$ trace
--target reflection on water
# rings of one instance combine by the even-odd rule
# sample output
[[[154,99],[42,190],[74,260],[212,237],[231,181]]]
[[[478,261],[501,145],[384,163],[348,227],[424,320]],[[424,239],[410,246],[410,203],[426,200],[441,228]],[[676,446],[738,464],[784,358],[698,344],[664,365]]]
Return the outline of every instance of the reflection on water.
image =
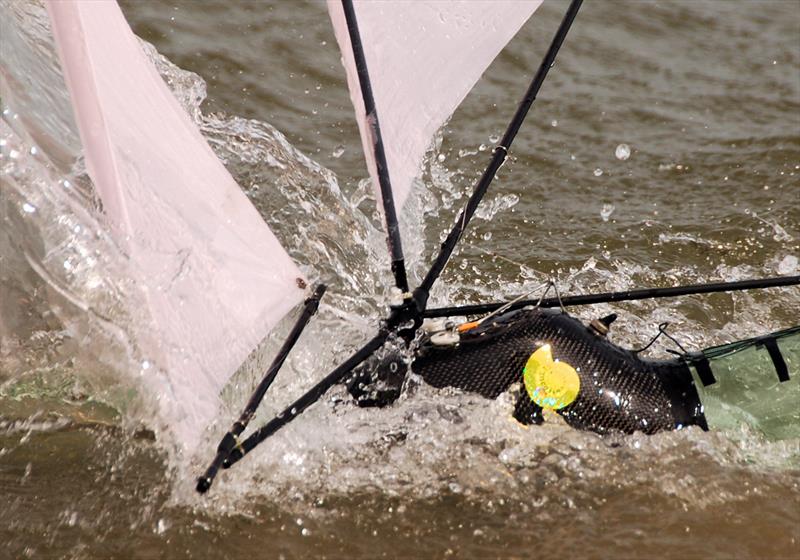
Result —
[[[339,389],[220,479],[207,499],[194,496],[190,481],[207,459],[174,457],[135,373],[141,365],[127,344],[125,324],[133,319],[120,253],[92,216],[92,188],[70,148],[69,129],[41,122],[47,142],[15,123],[25,112],[4,93],[0,138],[0,480],[7,505],[0,513],[0,537],[11,557],[142,558],[205,557],[210,549],[241,556],[418,557],[516,557],[549,550],[594,557],[785,557],[800,555],[800,441],[768,442],[744,427],[706,434],[695,429],[653,436],[605,437],[576,432],[557,423],[527,429],[510,420],[511,398],[496,401],[415,385],[399,403],[382,411],[354,409]],[[800,11],[794,3],[614,3],[586,4],[498,182],[435,293],[433,303],[513,298],[557,274],[563,293],[798,273],[800,161]],[[198,76],[159,60],[161,71],[255,205],[309,277],[329,284],[328,301],[271,389],[259,420],[278,410],[372,333],[385,300],[387,261],[332,34],[322,4],[204,2],[124,3],[134,29],[177,65],[203,76],[209,90]],[[422,180],[430,187],[412,199],[404,220],[412,277],[418,277],[474,181],[565,6],[547,3],[487,73],[439,138]],[[696,348],[794,325],[800,306],[796,288],[598,307],[575,311],[585,320],[616,310],[615,341],[640,346],[664,320],[685,346]],[[227,388],[219,432],[233,417],[278,345],[285,326],[265,343]],[[22,65],[15,75],[37,80],[35,67]],[[17,2],[3,4],[2,11],[28,9]]]

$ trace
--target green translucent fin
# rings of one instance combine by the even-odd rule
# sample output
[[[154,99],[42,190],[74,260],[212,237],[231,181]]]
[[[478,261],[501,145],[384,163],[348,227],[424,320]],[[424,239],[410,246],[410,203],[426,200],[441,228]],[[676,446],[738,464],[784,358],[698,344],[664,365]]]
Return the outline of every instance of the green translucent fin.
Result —
[[[742,423],[746,423],[761,431],[770,439],[800,438],[800,327],[793,327],[773,334],[706,349],[699,353],[687,356],[709,426],[713,429],[731,429]],[[764,343],[769,337],[775,340],[788,369],[789,381],[780,381],[776,367]],[[715,380],[712,384],[704,385],[698,366],[703,358],[707,359]]]

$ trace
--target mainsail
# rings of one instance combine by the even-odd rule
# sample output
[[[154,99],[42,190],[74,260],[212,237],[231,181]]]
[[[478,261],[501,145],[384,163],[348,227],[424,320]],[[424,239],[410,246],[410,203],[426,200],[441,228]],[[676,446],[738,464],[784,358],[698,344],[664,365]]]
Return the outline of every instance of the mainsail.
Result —
[[[301,273],[175,99],[143,51],[116,2],[87,2],[60,0],[46,4],[83,146],[86,166],[102,204],[106,220],[116,241],[128,257],[132,276],[147,301],[151,324],[132,326],[134,341],[151,367],[144,378],[155,389],[180,442],[191,447],[217,411],[219,390],[250,352],[284,314],[303,298],[305,284]]]
[[[414,179],[419,175],[423,156],[430,146],[433,136],[449,117],[476,83],[487,67],[540,5],[542,0],[471,0],[443,2],[429,0],[412,2],[353,1],[380,126],[396,209],[401,208],[409,193]],[[373,126],[376,116],[366,114],[342,0],[328,0],[328,8],[342,56],[368,167],[379,201],[381,193],[373,146],[375,142]]]

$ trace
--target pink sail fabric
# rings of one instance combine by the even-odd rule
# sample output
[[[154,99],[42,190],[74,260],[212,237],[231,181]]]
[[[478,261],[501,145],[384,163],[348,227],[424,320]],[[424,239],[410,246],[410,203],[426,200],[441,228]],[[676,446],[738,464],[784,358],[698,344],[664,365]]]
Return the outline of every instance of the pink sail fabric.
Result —
[[[420,0],[412,2],[390,2],[355,0],[354,7],[373,91],[396,207],[401,208],[409,193],[413,181],[420,173],[422,160],[435,134],[462,101],[488,66],[539,6],[543,0]],[[341,0],[328,0],[328,8],[345,67],[352,101],[354,105],[368,167],[379,201],[380,191],[373,151],[373,136],[365,110]]]
[[[180,442],[191,448],[217,411],[219,393],[226,381],[271,328],[304,297],[303,276],[164,83],[133,34],[116,2],[60,0],[46,4],[82,141],[87,168],[103,206],[105,218],[118,244],[127,253],[133,278],[146,297],[151,324],[133,326],[135,343],[146,360],[143,369],[145,383],[153,388]]]

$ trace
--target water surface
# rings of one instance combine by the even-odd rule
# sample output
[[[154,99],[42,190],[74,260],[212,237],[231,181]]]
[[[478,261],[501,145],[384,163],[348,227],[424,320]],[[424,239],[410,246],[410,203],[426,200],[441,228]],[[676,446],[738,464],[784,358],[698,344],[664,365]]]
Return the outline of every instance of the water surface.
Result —
[[[511,399],[489,400],[416,386],[399,403],[382,411],[354,409],[338,389],[217,482],[209,498],[193,496],[190,475],[202,467],[174,458],[146,399],[136,391],[134,368],[105,342],[124,344],[124,278],[117,273],[115,248],[103,239],[69,233],[97,225],[73,198],[64,202],[53,189],[59,170],[42,167],[6,120],[2,137],[28,155],[3,168],[0,208],[0,479],[5,505],[0,512],[1,558],[355,557],[521,557],[562,554],[592,558],[795,558],[800,556],[800,441],[771,442],[746,427],[727,432],[684,431],[653,436],[605,437],[576,432],[558,423],[527,429],[510,420]],[[554,275],[564,294],[800,273],[800,4],[793,2],[603,2],[586,3],[483,209],[433,296],[432,304],[510,299]],[[390,280],[346,85],[324,4],[287,2],[123,2],[123,9],[137,34],[180,68],[161,68],[188,107],[201,103],[203,79],[208,93],[196,116],[213,146],[308,277],[329,284],[328,301],[271,391],[261,418],[285,405],[374,331]],[[417,280],[480,172],[557,26],[566,3],[547,2],[492,66],[445,128],[423,173],[430,192],[413,199],[403,221],[412,275]],[[699,348],[795,325],[800,312],[797,288],[575,309],[584,320],[616,310],[614,340],[629,347],[646,344],[662,320],[687,347]],[[227,389],[222,425],[234,416],[279,341],[279,332]],[[83,266],[68,275],[61,265],[68,259]],[[75,297],[89,303],[89,315],[75,307]],[[631,149],[628,159],[616,157],[622,143]],[[25,213],[24,202],[37,203],[38,213]],[[667,345],[657,344],[652,355],[664,356]],[[98,258],[90,267],[81,249]]]

